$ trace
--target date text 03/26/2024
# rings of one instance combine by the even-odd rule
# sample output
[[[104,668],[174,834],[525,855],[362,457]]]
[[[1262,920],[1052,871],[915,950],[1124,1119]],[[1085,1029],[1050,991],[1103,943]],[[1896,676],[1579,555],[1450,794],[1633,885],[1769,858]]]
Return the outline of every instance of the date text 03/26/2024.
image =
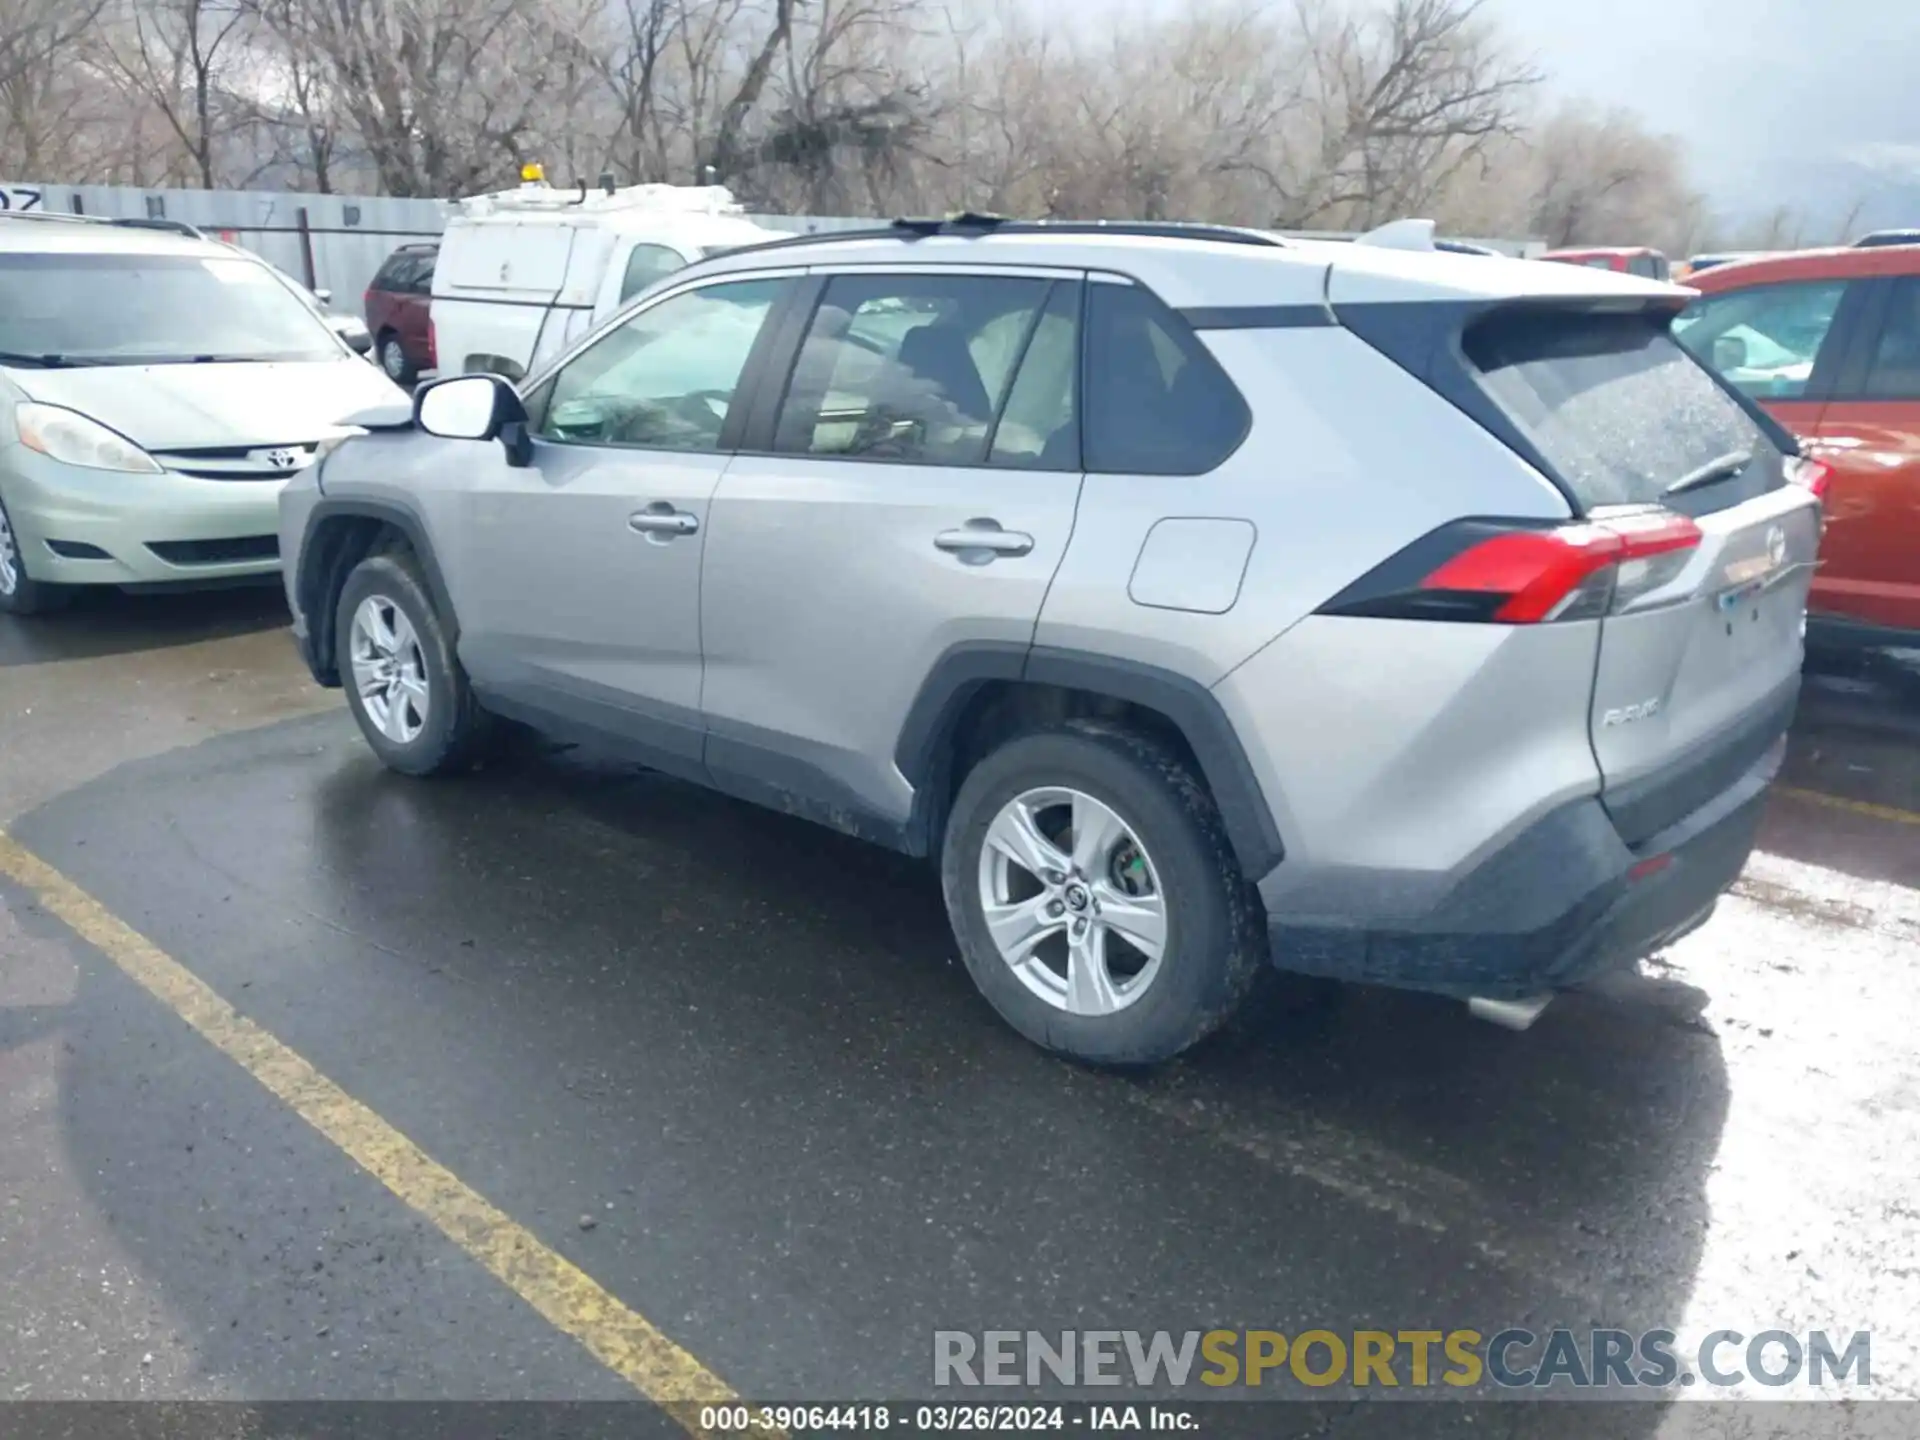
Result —
[[[865,1403],[852,1404],[762,1405],[738,1403],[703,1406],[698,1417],[700,1432],[797,1435],[839,1431],[900,1431],[907,1434],[940,1433],[1097,1432],[1151,1431],[1165,1433],[1198,1433],[1201,1419],[1192,1407],[1152,1404],[1039,1404]]]

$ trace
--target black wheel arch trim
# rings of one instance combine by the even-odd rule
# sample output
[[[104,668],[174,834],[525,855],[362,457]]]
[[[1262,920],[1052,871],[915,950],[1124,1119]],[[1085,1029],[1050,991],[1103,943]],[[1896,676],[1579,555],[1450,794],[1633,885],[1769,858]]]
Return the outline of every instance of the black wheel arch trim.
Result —
[[[1206,687],[1176,672],[1134,661],[1070,649],[1001,642],[961,642],[943,653],[932,667],[904,721],[895,752],[896,764],[916,792],[911,832],[932,852],[938,805],[954,728],[969,702],[988,682],[1012,680],[1072,689],[1131,703],[1160,713],[1178,729],[1198,761],[1246,878],[1256,882],[1283,861],[1285,848],[1251,764],[1219,700]]]
[[[307,634],[303,657],[318,683],[334,687],[340,683],[332,659],[333,616],[316,604],[315,588],[321,579],[313,568],[318,549],[313,542],[325,523],[340,519],[363,519],[386,523],[402,533],[419,562],[434,605],[447,631],[450,648],[458,645],[458,619],[430,541],[424,519],[409,503],[389,498],[329,497],[321,499],[309,514],[302,537],[295,587]]]

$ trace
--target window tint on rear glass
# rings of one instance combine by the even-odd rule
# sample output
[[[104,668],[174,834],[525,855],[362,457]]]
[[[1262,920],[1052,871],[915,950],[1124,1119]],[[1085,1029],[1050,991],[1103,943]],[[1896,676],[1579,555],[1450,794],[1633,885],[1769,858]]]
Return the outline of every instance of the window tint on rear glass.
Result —
[[[1243,398],[1192,330],[1157,298],[1139,286],[1100,283],[1088,288],[1085,462],[1088,471],[1128,474],[1197,475],[1216,468],[1238,447],[1247,432],[1251,418]]]
[[[1762,460],[1773,448],[1756,424],[1670,336],[1663,318],[1639,314],[1599,314],[1544,310],[1513,310],[1491,316],[1467,330],[1463,346],[1484,390],[1533,444],[1585,507],[1658,502],[1673,483],[1715,461],[1742,451]]]
[[[396,291],[404,288],[403,279],[412,262],[412,257],[404,252],[396,252],[388,257],[374,277],[369,288],[382,291]]]
[[[1907,277],[1895,281],[1892,286],[1886,318],[1865,384],[1864,398],[1876,400],[1920,400],[1920,278]]]
[[[1819,351],[1831,328],[1847,282],[1821,280],[1764,285],[1702,296],[1674,321],[1673,331],[1682,345],[1738,389],[1757,399],[1791,400],[1805,394]]]

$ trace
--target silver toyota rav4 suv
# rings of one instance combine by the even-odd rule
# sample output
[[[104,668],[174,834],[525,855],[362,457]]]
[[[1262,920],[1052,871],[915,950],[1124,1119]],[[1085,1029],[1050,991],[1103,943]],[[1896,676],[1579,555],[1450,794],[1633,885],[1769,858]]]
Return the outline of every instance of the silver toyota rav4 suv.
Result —
[[[661,770],[938,862],[958,949],[987,1000],[1032,1041],[1087,1061],[1144,1063],[1175,1055],[1228,1018],[1265,967],[1443,992],[1517,1025],[1557,990],[1638,960],[1702,922],[1744,865],[1795,702],[1824,471],[1669,337],[1687,291],[1590,269],[1448,253],[1407,239],[1315,244],[1211,228],[966,221],[760,245],[681,270],[517,389],[490,375],[449,378],[285,488],[280,520],[297,640],[319,681],[341,686],[371,748],[393,770],[424,776],[468,763],[498,717],[609,743]]]

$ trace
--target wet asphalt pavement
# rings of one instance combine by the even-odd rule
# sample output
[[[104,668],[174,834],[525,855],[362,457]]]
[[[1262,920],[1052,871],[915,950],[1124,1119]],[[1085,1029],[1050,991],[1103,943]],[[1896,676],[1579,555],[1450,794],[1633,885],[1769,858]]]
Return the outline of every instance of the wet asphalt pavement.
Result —
[[[336,696],[306,682],[270,590],[175,598],[103,597],[31,626],[0,619],[0,826],[747,1396],[831,1399],[929,1394],[935,1329],[1542,1328],[1873,1330],[1873,1395],[1920,1397],[1920,680],[1881,662],[1812,684],[1757,856],[1712,923],[1633,975],[1555,1004],[1527,1034],[1506,1034],[1435,998],[1355,990],[1307,1007],[1278,992],[1223,1037],[1151,1075],[1103,1075],[1050,1061],[1001,1026],[971,988],[947,935],[936,880],[917,863],[585,753],[531,745],[466,780],[409,783],[379,769]],[[109,961],[0,879],[0,1398],[620,1398],[631,1390]],[[1645,1404],[1607,1433],[1665,1434],[1673,1412]]]

